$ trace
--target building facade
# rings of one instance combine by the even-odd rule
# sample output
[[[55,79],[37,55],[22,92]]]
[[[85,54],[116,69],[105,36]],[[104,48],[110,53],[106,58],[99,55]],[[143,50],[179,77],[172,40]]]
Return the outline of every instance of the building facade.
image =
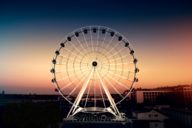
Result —
[[[179,85],[181,86],[166,87],[151,89],[144,89],[138,88],[140,89],[134,89],[134,90],[131,95],[131,98],[134,99],[137,104],[147,103],[152,104],[173,104],[182,105],[180,104],[187,105],[192,105],[192,85]]]

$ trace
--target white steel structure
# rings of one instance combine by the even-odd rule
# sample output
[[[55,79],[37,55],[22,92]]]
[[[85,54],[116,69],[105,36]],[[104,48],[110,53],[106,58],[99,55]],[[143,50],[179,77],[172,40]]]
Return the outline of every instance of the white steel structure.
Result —
[[[102,26],[89,26],[80,28],[68,34],[61,42],[58,48],[55,52],[55,55],[52,61],[53,65],[52,66],[51,72],[53,76],[52,82],[57,86],[55,90],[59,92],[72,106],[67,116],[68,119],[74,117],[77,113],[82,112],[95,113],[108,112],[114,115],[116,120],[123,120],[124,118],[122,113],[120,113],[116,105],[121,103],[129,94],[133,87],[134,83],[138,81],[136,74],[139,70],[137,67],[137,59],[135,58],[134,51],[131,46],[129,41],[120,33],[112,29]]]

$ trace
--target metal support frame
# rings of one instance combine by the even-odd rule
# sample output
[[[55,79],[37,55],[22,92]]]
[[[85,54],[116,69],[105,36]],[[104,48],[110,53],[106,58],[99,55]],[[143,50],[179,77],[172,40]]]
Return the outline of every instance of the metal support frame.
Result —
[[[67,116],[68,120],[69,119],[73,118],[73,116],[80,112],[84,112],[87,111],[83,108],[79,106],[79,104],[85,91],[87,88],[90,80],[93,74],[93,73],[97,72],[96,73],[98,76],[103,89],[109,101],[110,105],[110,107],[108,107],[102,110],[99,111],[104,112],[108,112],[114,115],[115,116],[115,120],[124,120],[124,118],[120,112],[119,111],[108,89],[101,78],[99,74],[95,68],[93,68],[87,80],[82,87],[70,110]],[[98,107],[93,107],[95,108],[91,110],[94,111],[98,110],[97,111],[100,109],[95,109]]]

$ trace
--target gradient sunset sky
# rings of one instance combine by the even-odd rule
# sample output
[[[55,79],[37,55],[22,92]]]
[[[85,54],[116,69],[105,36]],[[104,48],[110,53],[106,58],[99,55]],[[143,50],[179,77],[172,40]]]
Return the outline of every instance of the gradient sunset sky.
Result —
[[[89,0],[77,1],[73,0],[47,1],[13,1],[5,0],[6,2],[1,1],[0,4],[0,73],[0,93],[3,89],[7,93],[54,93],[52,84],[50,71],[52,58],[60,40],[62,40],[65,35],[77,28],[90,25],[100,25],[112,28],[120,32],[126,36],[132,44],[134,48],[139,61],[138,66],[140,69],[139,76],[139,83],[136,84],[136,87],[147,87],[168,86],[182,84],[192,84],[192,2],[185,0],[179,0],[170,1],[166,0],[156,1],[140,1],[136,0],[132,1],[126,0],[111,0],[107,1],[101,0]]]

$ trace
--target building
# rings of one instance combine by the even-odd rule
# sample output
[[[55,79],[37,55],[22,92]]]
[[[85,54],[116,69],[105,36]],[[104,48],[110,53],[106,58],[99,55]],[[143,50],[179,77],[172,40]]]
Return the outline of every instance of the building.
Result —
[[[132,94],[132,98],[134,98],[137,104],[138,102],[138,104],[145,103],[156,103],[158,97],[161,96],[162,96],[166,95],[172,91],[165,89],[159,90],[161,89],[136,89]]]
[[[184,85],[186,86],[178,86],[175,88],[174,89],[174,96],[178,99],[178,103],[186,105],[192,105],[192,85],[190,86]]]
[[[178,86],[168,87],[164,87],[152,89],[144,89],[138,88],[140,89],[135,89],[132,93],[131,98],[134,99],[137,104],[147,103],[152,104],[168,104],[185,105],[191,105],[192,103],[192,85],[180,85]]]
[[[192,126],[192,111],[187,109],[170,108],[169,108],[163,108],[165,109],[161,109],[161,112],[168,116],[172,119],[174,120],[182,126],[182,127],[187,128],[191,128]]]
[[[13,103],[17,103],[32,102],[45,102],[54,101],[58,101],[58,95],[37,95],[33,94],[35,95],[28,94],[30,95],[22,94],[1,94],[0,97],[0,106],[2,106]]]
[[[150,110],[152,111],[142,112],[133,112],[133,117],[134,117],[139,120],[152,120],[163,121],[169,118],[166,117],[166,116],[154,110]]]
[[[135,120],[133,120],[133,127],[134,127],[141,128],[139,127],[146,128],[144,127],[149,128],[162,128],[166,127],[164,125],[164,121],[168,119],[168,117],[154,110],[150,110],[152,111],[138,112],[133,112],[133,118],[134,116]]]

